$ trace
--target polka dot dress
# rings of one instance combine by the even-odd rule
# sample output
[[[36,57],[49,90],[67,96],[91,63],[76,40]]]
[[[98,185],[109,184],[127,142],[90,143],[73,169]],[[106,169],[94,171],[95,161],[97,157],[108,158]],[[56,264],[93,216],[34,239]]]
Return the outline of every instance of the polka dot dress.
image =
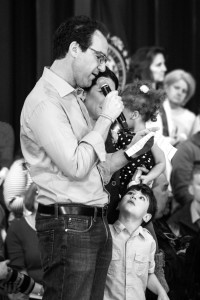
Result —
[[[155,163],[153,155],[151,151],[149,151],[139,156],[122,168],[120,172],[120,194],[123,194],[123,192],[126,188],[128,184],[131,180],[133,175],[138,167],[143,165],[144,166],[149,170],[155,165]],[[135,133],[130,130],[123,130],[118,133],[118,140],[115,144],[115,146],[116,150],[123,149],[125,149],[128,144],[130,144]]]

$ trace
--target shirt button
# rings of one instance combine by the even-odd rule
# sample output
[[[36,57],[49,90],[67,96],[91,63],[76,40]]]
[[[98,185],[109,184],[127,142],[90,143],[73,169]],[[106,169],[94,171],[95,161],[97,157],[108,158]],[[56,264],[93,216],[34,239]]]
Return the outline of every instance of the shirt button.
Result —
[[[112,186],[116,186],[116,181],[112,181],[111,185],[112,183]]]

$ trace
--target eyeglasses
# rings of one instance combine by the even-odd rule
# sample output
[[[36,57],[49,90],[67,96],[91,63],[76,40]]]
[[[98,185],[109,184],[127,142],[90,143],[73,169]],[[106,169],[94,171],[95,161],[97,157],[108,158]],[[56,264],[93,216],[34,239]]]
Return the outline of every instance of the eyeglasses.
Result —
[[[88,48],[94,52],[99,63],[99,65],[102,65],[104,63],[105,63],[105,65],[108,60],[107,56],[101,52],[94,49],[90,47]]]

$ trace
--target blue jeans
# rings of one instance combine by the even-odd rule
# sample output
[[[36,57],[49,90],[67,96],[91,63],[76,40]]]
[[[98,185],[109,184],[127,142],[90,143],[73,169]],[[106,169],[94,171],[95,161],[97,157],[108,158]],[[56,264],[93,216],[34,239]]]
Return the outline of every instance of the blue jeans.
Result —
[[[44,293],[43,300],[103,300],[104,289],[108,268],[111,260],[112,252],[112,240],[106,217],[92,217],[76,215],[63,215],[58,217],[41,215],[37,212],[36,221],[36,227],[39,240],[39,244],[44,275]]]

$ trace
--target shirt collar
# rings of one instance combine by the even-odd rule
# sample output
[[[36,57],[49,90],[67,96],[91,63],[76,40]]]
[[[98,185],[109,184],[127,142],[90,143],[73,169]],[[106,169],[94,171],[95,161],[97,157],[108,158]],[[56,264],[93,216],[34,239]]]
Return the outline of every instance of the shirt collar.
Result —
[[[118,219],[113,225],[113,226],[115,230],[116,234],[120,234],[121,232],[125,230],[127,233],[128,231],[125,226],[126,225],[122,224]],[[142,235],[145,239],[145,233],[142,227],[143,226],[139,226],[132,234],[131,236],[133,236]]]
[[[73,92],[75,89],[63,79],[56,74],[51,70],[49,68],[45,67],[43,72],[43,76],[50,84],[54,86],[54,87],[58,92],[61,97],[63,97]]]
[[[195,202],[193,200],[190,207],[191,215],[192,223],[195,223],[199,218],[200,220],[200,216],[196,210],[195,206]]]

